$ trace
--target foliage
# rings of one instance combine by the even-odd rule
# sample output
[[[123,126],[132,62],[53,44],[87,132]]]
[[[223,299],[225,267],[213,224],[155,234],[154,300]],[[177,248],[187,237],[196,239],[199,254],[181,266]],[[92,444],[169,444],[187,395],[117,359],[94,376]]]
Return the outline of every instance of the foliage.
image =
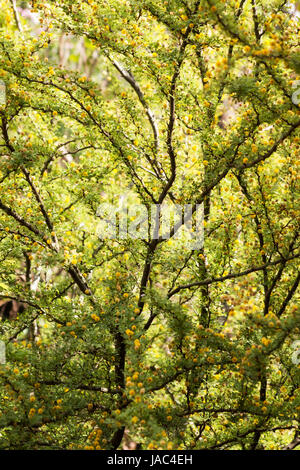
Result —
[[[1,321],[1,337],[6,345],[7,363],[0,365],[0,449],[120,449],[128,438],[145,449],[282,449],[299,445],[299,366],[293,360],[293,342],[299,338],[299,239],[298,176],[300,113],[292,98],[299,71],[299,9],[283,0],[138,0],[75,0],[19,2],[0,0],[0,77],[6,86],[6,103],[1,105],[0,272],[1,298],[22,301],[27,308],[17,319]],[[131,193],[132,203],[155,204],[196,204],[204,206],[204,246],[195,250],[175,239],[98,239],[98,206],[103,203],[117,204],[119,195]]]

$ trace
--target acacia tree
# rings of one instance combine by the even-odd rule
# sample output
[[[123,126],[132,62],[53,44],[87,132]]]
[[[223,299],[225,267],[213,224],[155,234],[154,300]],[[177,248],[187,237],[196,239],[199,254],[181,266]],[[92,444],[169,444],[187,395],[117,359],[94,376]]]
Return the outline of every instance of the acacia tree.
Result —
[[[77,0],[17,2],[1,1],[0,75],[6,89],[6,102],[1,105],[1,194],[0,201],[1,299],[21,302],[25,309],[16,319],[1,321],[1,337],[6,346],[6,364],[0,365],[0,448],[5,449],[121,449],[128,437],[145,449],[274,449],[297,448],[300,404],[298,358],[292,344],[299,339],[299,312],[297,305],[299,242],[297,238],[297,173],[300,120],[296,85],[300,67],[298,9],[284,0],[110,0]],[[173,228],[168,239],[163,237],[99,239],[97,232],[99,204],[116,204],[119,195],[130,193],[130,204],[190,204],[194,213],[200,204],[204,209],[204,244],[196,248],[179,241]]]

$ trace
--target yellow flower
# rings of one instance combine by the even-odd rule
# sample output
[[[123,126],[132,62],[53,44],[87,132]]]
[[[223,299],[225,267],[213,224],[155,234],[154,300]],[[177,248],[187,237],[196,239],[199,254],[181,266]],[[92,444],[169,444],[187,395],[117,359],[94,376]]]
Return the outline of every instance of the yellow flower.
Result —
[[[92,314],[91,317],[95,322],[99,322],[100,321],[100,317],[95,314]]]
[[[264,337],[263,337],[261,341],[265,346],[268,346],[271,341],[271,340]]]
[[[28,415],[30,419],[32,417],[33,417],[36,411],[34,408],[31,408]]]

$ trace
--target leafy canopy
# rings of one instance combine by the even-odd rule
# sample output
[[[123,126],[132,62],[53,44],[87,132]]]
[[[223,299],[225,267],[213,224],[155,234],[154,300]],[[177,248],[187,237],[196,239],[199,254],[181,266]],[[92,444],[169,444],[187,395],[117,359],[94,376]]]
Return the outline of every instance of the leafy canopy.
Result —
[[[298,175],[300,114],[294,85],[299,79],[299,11],[296,4],[275,0],[112,0],[0,1],[0,78],[6,87],[6,102],[1,104],[0,167],[0,284],[2,301],[21,301],[26,309],[15,318],[0,323],[1,338],[6,344],[7,363],[0,365],[0,449],[114,449],[138,443],[144,449],[277,449],[297,447],[300,404],[298,363],[293,344],[299,337],[299,240]],[[98,205],[105,203],[117,205],[119,196],[126,195],[130,204],[187,204],[203,206],[204,245],[194,250],[171,234],[171,239],[98,239]]]

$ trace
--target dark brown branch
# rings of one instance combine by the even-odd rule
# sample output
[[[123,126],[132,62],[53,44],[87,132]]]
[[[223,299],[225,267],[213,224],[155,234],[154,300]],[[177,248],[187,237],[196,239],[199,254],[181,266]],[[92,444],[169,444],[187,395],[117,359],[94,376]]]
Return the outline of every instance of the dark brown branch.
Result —
[[[12,217],[21,225],[25,227],[32,232],[41,237],[43,237],[43,234],[35,227],[24,219],[13,210],[5,204],[4,203],[0,201],[0,209],[1,209],[8,215]]]
[[[297,289],[300,281],[300,271],[299,271],[297,276],[285,299],[283,302],[281,307],[277,314],[278,318],[279,317],[284,313],[287,306],[290,300],[291,300]]]
[[[266,269],[267,267],[276,265],[281,263],[284,261],[289,261],[299,257],[300,255],[296,255],[285,260],[281,258],[275,261],[269,262],[265,264],[255,267],[248,268],[248,269],[241,272],[236,273],[232,273],[225,276],[207,279],[180,286],[179,286],[168,293],[168,299],[183,289],[188,289],[194,287],[199,287],[204,285],[208,285],[210,284],[240,277],[259,271]]]
[[[159,133],[157,124],[153,113],[149,107],[146,101],[143,93],[139,85],[135,79],[131,72],[127,71],[120,63],[108,56],[109,59],[117,70],[118,70],[121,75],[130,85],[136,93],[138,97],[140,102],[144,108],[149,120],[150,124],[152,128],[154,137],[155,145],[156,150],[158,151],[159,145]]]

